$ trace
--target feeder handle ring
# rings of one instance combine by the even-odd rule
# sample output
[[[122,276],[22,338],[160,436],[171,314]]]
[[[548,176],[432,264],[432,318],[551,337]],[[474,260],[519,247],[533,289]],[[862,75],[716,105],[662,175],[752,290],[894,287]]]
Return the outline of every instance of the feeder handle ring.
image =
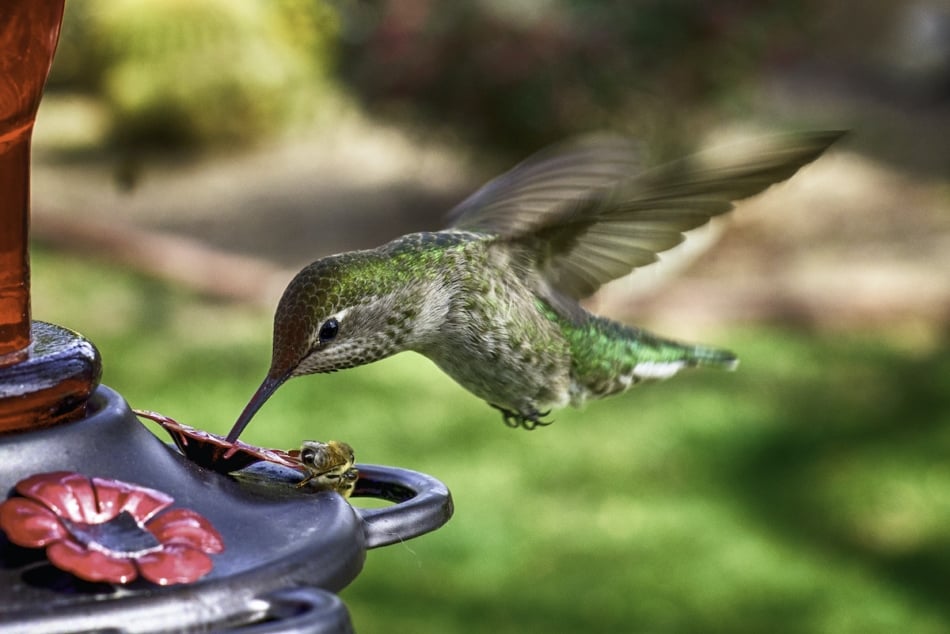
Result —
[[[446,523],[453,514],[453,504],[450,492],[442,482],[426,474],[396,467],[358,464],[359,476],[352,497],[369,497],[391,501],[393,505],[380,508],[355,508],[363,520],[366,548],[375,548],[411,539],[437,529]]]

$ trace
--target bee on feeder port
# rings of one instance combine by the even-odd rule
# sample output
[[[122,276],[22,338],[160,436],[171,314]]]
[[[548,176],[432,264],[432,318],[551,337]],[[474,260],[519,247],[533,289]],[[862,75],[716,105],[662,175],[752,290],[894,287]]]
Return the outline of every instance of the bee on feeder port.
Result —
[[[322,442],[313,440],[303,442],[300,450],[295,450],[288,453],[298,459],[307,472],[306,476],[298,483],[297,487],[308,485],[318,489],[335,491],[347,499],[355,488],[355,484],[358,477],[358,470],[354,468],[355,456],[352,447],[346,443],[335,441]]]

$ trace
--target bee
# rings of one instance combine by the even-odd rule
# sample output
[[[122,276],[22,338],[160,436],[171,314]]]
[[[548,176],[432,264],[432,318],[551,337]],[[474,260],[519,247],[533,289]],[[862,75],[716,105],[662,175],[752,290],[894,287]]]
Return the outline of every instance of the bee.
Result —
[[[287,452],[292,456],[298,459],[306,471],[306,476],[296,485],[298,488],[307,485],[318,489],[335,491],[347,499],[353,491],[360,472],[354,466],[355,458],[353,448],[346,443],[335,441],[322,442],[310,440],[302,443],[301,449]]]

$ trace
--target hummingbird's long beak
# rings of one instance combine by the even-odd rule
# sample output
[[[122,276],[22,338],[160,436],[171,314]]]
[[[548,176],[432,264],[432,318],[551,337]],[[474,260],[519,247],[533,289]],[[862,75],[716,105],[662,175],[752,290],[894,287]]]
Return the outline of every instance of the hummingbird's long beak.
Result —
[[[269,374],[263,381],[257,390],[247,404],[229,433],[226,440],[233,443],[239,436],[258,410],[277,389],[281,385],[289,378],[290,374],[288,373],[283,375],[273,376]]]

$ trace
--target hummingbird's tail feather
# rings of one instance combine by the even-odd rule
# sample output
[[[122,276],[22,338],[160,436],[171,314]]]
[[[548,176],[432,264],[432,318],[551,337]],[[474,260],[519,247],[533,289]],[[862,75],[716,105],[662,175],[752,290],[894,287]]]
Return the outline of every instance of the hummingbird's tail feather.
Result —
[[[571,346],[572,362],[572,402],[577,405],[590,398],[598,398],[621,392],[640,382],[664,380],[687,368],[704,367],[732,370],[739,364],[736,354],[726,350],[702,345],[689,344],[657,336],[640,329],[625,326],[607,319],[590,315],[583,323],[567,326],[563,331]]]
[[[624,360],[629,371],[621,371],[618,375],[624,383],[629,380],[631,384],[643,380],[660,380],[672,377],[683,368],[706,367],[733,371],[738,365],[738,357],[730,351],[705,346],[685,344],[648,335],[642,331],[636,331],[641,339],[628,345],[628,357]]]
[[[735,354],[727,350],[705,346],[694,346],[692,351],[693,357],[693,361],[691,365],[699,367],[707,367],[731,371],[735,370],[738,366],[739,360]]]

